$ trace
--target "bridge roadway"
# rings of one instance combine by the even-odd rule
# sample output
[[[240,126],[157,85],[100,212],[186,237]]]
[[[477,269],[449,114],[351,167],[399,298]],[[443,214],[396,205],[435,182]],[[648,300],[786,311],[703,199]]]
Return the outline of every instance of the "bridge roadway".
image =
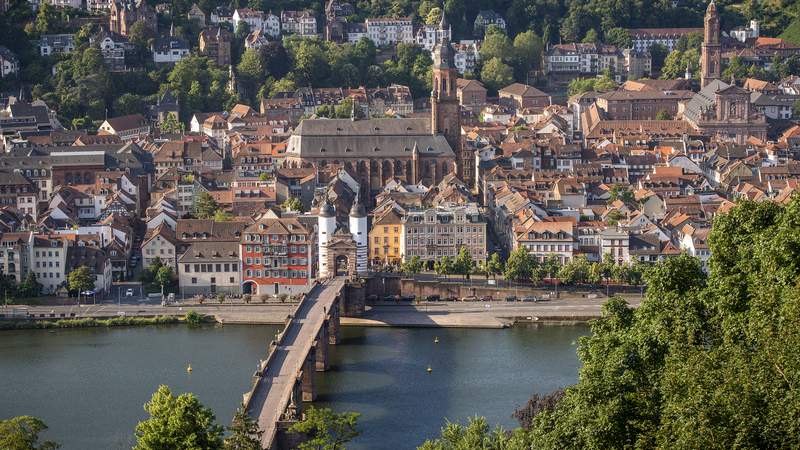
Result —
[[[303,370],[303,366],[335,300],[344,287],[344,278],[336,278],[324,282],[314,288],[300,305],[284,334],[281,342],[252,391],[248,405],[248,412],[251,417],[257,417],[259,428],[263,431],[262,442],[264,448],[271,449],[276,436],[277,424],[291,399],[292,393],[298,380],[298,375]]]

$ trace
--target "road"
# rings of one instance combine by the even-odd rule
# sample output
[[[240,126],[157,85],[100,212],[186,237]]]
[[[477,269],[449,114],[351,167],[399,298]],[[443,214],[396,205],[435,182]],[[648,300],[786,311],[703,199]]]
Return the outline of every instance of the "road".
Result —
[[[257,417],[259,428],[263,431],[262,442],[265,448],[270,448],[275,436],[276,424],[290,401],[297,377],[323,324],[326,315],[344,284],[344,279],[336,279],[314,288],[296,312],[279,345],[266,367],[265,371],[253,390],[248,409],[250,417]],[[299,403],[301,399],[294,400]]]

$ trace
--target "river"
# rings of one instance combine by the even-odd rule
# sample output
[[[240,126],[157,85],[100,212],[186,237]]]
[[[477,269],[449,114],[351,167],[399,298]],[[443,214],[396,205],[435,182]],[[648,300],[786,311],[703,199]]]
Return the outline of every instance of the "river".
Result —
[[[61,442],[63,450],[129,449],[134,442],[133,433],[136,423],[147,416],[141,407],[160,384],[167,384],[175,392],[193,391],[205,405],[214,410],[220,422],[227,425],[249,384],[258,358],[264,355],[265,344],[279,328],[272,326],[225,326],[191,328],[184,326],[154,326],[129,328],[9,331],[0,333],[0,377],[4,382],[0,394],[0,419],[26,414],[42,418],[50,428],[44,437]],[[410,449],[437,434],[445,419],[462,420],[475,414],[486,416],[489,422],[511,427],[516,425],[510,414],[534,392],[544,393],[575,382],[579,365],[575,352],[577,339],[589,331],[584,325],[517,327],[505,330],[390,328],[343,328],[341,344],[331,347],[331,371],[318,375],[318,400],[314,405],[363,413],[359,421],[362,434],[347,448],[360,449]],[[185,369],[191,363],[192,373]]]

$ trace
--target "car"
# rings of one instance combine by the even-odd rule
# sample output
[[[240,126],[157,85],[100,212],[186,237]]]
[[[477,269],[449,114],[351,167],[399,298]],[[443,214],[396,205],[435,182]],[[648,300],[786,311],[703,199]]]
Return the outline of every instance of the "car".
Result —
[[[405,301],[409,301],[414,302],[412,301],[416,300],[416,295],[412,294],[410,295],[403,295],[401,298],[401,300]]]
[[[485,295],[480,298],[481,301],[493,301],[493,297],[490,295]]]
[[[453,296],[448,296],[443,299],[443,301],[448,301],[452,302],[460,300],[457,297]]]
[[[535,297],[534,301],[537,302],[543,302],[550,301],[550,298],[548,297]]]
[[[431,302],[435,302],[440,301],[441,297],[438,295],[429,295],[425,297],[425,301]]]
[[[463,297],[461,300],[465,302],[471,302],[478,301],[478,299],[475,295],[471,296]]]
[[[133,297],[134,295],[134,293],[133,289],[129,288],[126,291],[125,296],[128,297]]]
[[[526,296],[522,297],[521,301],[526,302],[535,302],[537,301],[537,297],[533,296]]]
[[[378,295],[372,294],[371,294],[365,299],[369,302],[374,302],[379,300],[379,299]]]
[[[515,296],[508,296],[504,299],[508,302],[515,302],[517,301],[517,297]]]

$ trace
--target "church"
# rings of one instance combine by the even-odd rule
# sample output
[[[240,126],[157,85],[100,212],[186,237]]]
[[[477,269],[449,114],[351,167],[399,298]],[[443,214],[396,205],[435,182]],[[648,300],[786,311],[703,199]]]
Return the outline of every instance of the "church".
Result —
[[[696,130],[703,135],[716,137],[721,140],[744,143],[749,135],[763,140],[766,139],[768,125],[764,116],[758,112],[751,103],[750,93],[732,83],[728,84],[721,80],[720,21],[716,5],[712,0],[707,8],[704,21],[704,40],[701,51],[701,89],[686,105],[682,112],[683,118]]]
[[[456,90],[457,72],[454,63],[454,52],[446,35],[434,47],[430,119],[418,118],[380,118],[363,120],[347,119],[307,119],[302,121],[289,139],[286,152],[286,163],[292,167],[314,166],[319,170],[326,170],[333,166],[343,168],[355,176],[366,193],[377,193],[389,180],[400,179],[406,183],[432,185],[437,184],[449,174],[456,173],[460,178],[471,177],[474,163],[471,152],[462,150],[460,113]],[[444,18],[441,26],[448,26]]]

